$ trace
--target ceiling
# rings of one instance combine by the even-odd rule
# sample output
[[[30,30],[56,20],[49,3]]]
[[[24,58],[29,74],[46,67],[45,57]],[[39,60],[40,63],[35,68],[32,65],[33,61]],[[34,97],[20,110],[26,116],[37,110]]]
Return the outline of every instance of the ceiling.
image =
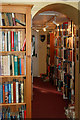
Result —
[[[65,22],[69,20],[66,15],[64,15],[58,12],[52,11],[47,11],[40,13],[36,15],[33,19],[32,24],[32,29],[37,30],[35,29],[39,30],[43,30],[41,29],[47,26],[48,27],[45,29],[50,30],[56,29],[55,28],[56,25],[52,22],[54,21],[58,24],[63,24],[61,23]]]

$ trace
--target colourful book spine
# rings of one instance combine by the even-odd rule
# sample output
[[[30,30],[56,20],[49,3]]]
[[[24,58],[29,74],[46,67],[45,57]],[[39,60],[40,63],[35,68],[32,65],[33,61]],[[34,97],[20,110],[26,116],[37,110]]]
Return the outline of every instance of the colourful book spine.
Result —
[[[11,58],[12,58],[12,74],[14,77],[14,59],[13,54]]]
[[[0,57],[0,77],[1,75],[1,55]]]
[[[5,85],[3,83],[3,103],[5,103]]]
[[[24,73],[26,76],[26,56],[24,56]]]
[[[16,51],[16,32],[14,30],[14,51]]]
[[[14,56],[14,75],[18,75],[18,57],[16,56]]]
[[[0,30],[0,51],[2,51],[2,30]]]
[[[19,83],[16,79],[16,103],[19,103],[19,95],[18,84]]]
[[[8,87],[8,99],[9,97],[8,102],[9,103],[11,103],[11,84],[9,82]]]
[[[7,83],[3,84],[5,85],[5,103],[8,103],[8,92]]]
[[[19,62],[20,70],[20,76],[22,74],[21,69],[21,58],[19,58]]]
[[[13,84],[13,93],[14,103],[16,103],[16,83],[14,79]]]
[[[25,59],[21,58],[21,72],[23,76],[24,74],[24,60]]]
[[[14,31],[11,31],[11,51],[14,51]]]
[[[13,82],[11,82],[11,103],[13,103]]]
[[[20,51],[20,31],[18,31],[18,51]]]
[[[24,26],[27,25],[25,23],[17,19],[15,19],[16,22]]]
[[[3,103],[3,90],[1,82],[0,85],[0,103]]]
[[[7,51],[7,31],[5,31],[5,51]]]
[[[25,102],[24,101],[24,92],[23,88],[24,88],[23,82],[21,82],[21,103]]]
[[[8,51],[11,51],[11,35],[9,30],[8,33]]]

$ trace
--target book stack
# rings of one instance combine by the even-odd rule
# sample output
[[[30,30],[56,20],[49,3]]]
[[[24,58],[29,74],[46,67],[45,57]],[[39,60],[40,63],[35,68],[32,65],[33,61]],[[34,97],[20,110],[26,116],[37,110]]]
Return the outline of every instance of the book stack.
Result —
[[[11,120],[16,119],[20,119],[18,120],[25,119],[26,119],[26,106],[23,106],[23,105],[17,109],[19,110],[15,112],[12,111],[10,107],[7,108],[3,107],[2,109],[2,113],[1,120],[6,119],[7,118]]]
[[[0,103],[7,103],[5,104],[12,103],[23,103],[24,101],[24,82],[22,81],[18,81],[17,79],[13,79],[13,81],[6,82],[4,83],[0,83]]]
[[[16,16],[16,14],[12,13],[1,13],[0,11],[0,26],[16,26],[17,24],[17,23],[23,26],[27,25],[25,23],[25,22],[22,21],[17,19]]]
[[[0,51],[21,51],[22,49],[22,51],[26,49],[25,47],[25,43],[24,45],[25,41],[24,39],[24,43],[21,38],[22,34],[22,32],[20,31],[14,31],[6,30],[4,31],[0,31],[0,38],[1,36],[0,45]],[[23,50],[23,48],[24,48],[24,49]]]
[[[15,75],[26,75],[26,56],[25,56],[21,58],[17,57],[19,56],[12,55],[9,55],[5,56],[0,56],[0,67],[1,71],[0,69],[0,75],[4,76],[5,75],[10,75],[8,76],[12,75],[14,76]]]

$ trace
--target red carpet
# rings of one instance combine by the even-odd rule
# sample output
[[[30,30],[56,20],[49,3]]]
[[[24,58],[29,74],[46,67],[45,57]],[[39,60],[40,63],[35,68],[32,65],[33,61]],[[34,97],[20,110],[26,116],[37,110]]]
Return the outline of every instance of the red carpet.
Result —
[[[61,117],[61,119],[65,118],[66,119],[65,113],[64,110],[64,106],[65,108],[68,104],[68,101],[64,100],[63,101],[62,94],[61,92],[57,92],[55,87],[52,86],[51,83],[47,82],[43,82],[41,78],[34,78],[33,94],[32,109],[32,118],[55,118],[60,119]]]

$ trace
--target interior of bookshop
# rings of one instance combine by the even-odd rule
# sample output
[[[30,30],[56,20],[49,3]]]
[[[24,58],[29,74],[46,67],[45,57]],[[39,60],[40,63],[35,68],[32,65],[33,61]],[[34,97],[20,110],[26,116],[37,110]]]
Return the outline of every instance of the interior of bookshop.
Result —
[[[11,120],[16,119],[20,119],[18,120],[29,118],[47,118],[60,119],[64,120],[69,118],[72,120],[76,118],[75,105],[75,81],[76,79],[75,74],[76,72],[75,67],[76,59],[75,54],[77,53],[79,46],[79,40],[78,27],[73,20],[66,15],[59,11],[57,6],[55,6],[56,10],[51,9],[51,5],[40,11],[33,17],[31,23],[31,10],[34,5],[30,5],[2,4],[0,10],[0,120],[7,118]],[[78,60],[78,55],[77,58]]]

